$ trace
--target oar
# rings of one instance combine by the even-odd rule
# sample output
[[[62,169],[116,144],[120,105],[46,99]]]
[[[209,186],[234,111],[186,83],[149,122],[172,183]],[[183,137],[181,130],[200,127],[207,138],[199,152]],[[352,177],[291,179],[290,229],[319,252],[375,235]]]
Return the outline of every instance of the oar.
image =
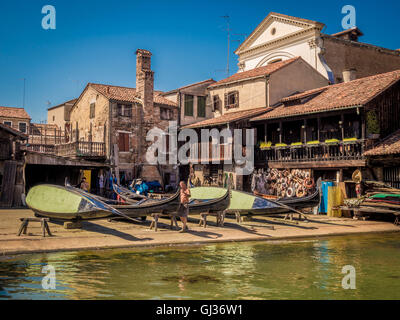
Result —
[[[111,209],[113,209],[112,212],[113,213],[122,217],[128,219],[132,221],[136,222],[138,221],[130,217],[125,214],[114,208]]]
[[[301,212],[287,205],[273,200],[267,199],[267,200],[280,206],[296,213],[297,213],[302,216],[305,220],[306,221],[308,221],[307,217]]]

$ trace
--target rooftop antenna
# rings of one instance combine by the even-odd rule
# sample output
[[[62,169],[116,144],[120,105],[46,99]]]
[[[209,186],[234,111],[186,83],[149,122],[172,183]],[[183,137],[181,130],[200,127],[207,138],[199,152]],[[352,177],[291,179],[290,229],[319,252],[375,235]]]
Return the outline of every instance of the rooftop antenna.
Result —
[[[223,17],[226,21],[227,27],[226,32],[227,30],[227,64],[226,69],[227,77],[229,77],[230,73],[229,61],[230,51],[230,16],[228,15],[224,15],[226,16],[221,16],[222,19]]]
[[[24,109],[25,107],[25,99],[26,83],[26,78],[22,78],[21,80],[23,80],[23,103],[22,105]]]

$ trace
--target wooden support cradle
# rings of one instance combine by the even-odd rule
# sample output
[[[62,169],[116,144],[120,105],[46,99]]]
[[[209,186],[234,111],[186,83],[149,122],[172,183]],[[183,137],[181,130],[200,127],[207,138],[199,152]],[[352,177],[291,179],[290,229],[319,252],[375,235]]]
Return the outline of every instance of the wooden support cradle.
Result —
[[[44,238],[46,235],[46,231],[50,237],[52,235],[49,228],[48,223],[51,220],[48,218],[20,218],[21,224],[17,236],[19,236],[22,234],[21,233],[26,235],[27,233],[27,229],[30,221],[31,222],[39,222],[41,223],[42,235]]]

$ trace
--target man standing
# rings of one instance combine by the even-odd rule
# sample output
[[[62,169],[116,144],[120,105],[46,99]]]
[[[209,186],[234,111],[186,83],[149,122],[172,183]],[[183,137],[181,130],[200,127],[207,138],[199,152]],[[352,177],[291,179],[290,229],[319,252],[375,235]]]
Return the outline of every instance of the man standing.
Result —
[[[87,192],[89,191],[89,185],[86,181],[86,177],[83,177],[81,182],[80,185],[80,189],[81,189]]]
[[[178,210],[178,214],[183,224],[182,230],[179,232],[183,233],[188,231],[189,230],[187,226],[187,220],[189,212],[189,200],[191,195],[190,191],[187,187],[185,182],[181,180],[180,185],[180,204]]]

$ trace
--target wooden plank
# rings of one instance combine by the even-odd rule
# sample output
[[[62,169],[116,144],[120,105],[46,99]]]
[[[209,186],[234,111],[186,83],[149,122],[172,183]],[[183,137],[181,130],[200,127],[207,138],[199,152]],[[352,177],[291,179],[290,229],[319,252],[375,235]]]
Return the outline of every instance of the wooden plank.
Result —
[[[16,173],[17,166],[17,162],[15,161],[7,160],[9,161],[5,161],[4,168],[4,172],[2,184],[2,189],[0,201],[1,206],[7,207],[11,207],[13,203],[14,192]]]

